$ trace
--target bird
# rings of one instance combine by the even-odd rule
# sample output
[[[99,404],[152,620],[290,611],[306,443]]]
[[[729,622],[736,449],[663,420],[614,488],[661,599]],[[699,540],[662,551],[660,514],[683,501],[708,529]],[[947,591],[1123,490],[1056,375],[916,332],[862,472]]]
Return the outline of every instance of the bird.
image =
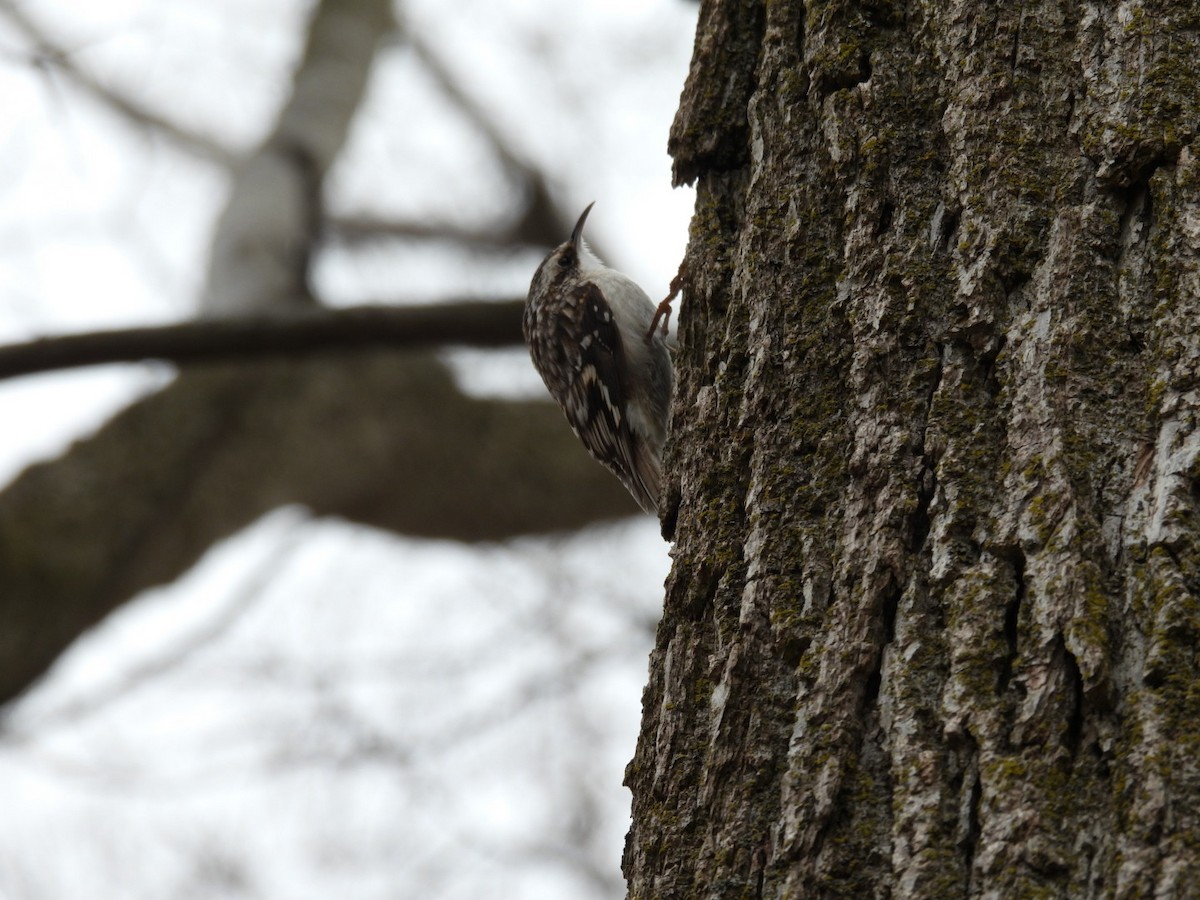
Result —
[[[581,236],[594,202],[583,210],[568,240],[553,249],[534,272],[523,313],[523,332],[533,363],[548,390],[590,455],[614,473],[646,512],[657,515],[662,478],[662,453],[667,434],[674,377],[664,321],[661,331],[656,327],[662,311],[632,279],[602,263]]]

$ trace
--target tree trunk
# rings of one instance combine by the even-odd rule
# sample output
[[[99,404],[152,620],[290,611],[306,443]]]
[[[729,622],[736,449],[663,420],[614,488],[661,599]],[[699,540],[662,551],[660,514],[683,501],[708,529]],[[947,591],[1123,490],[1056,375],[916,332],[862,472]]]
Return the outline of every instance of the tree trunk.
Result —
[[[322,0],[316,4],[308,29],[305,51],[293,79],[289,95],[270,134],[232,173],[229,198],[216,224],[201,305],[203,312],[220,315],[284,311],[316,303],[309,291],[308,278],[313,246],[323,225],[323,198],[325,179],[345,143],[366,93],[369,75],[382,41],[393,25],[391,0]]]
[[[704,0],[691,73],[670,141],[678,180],[697,180],[667,485],[668,520],[678,510],[677,540],[636,755],[627,773],[635,810],[624,863],[632,897],[1184,897],[1200,893],[1200,461],[1197,329],[1200,324],[1200,164],[1192,144],[1200,117],[1200,3],[1161,0],[1104,5],[1067,0],[1020,4]]]

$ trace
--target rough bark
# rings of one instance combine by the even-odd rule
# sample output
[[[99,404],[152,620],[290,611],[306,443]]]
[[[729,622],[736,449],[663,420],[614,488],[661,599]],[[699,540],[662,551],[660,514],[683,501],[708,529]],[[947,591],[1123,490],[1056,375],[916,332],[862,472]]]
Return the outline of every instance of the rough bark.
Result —
[[[1197,374],[1200,315],[1200,165],[1193,142],[1200,118],[1200,4],[1162,0],[1104,5],[1066,0],[1021,4],[705,0],[692,68],[671,138],[677,178],[698,180],[669,464],[668,503],[679,511],[675,559],[644,702],[643,731],[627,776],[635,807],[624,863],[632,897],[1190,897],[1200,883],[1200,479]]]

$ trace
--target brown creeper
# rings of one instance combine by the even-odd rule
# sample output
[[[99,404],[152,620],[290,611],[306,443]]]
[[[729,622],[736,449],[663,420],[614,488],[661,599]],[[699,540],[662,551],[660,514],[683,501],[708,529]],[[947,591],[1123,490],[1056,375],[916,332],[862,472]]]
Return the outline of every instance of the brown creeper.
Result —
[[[661,473],[661,454],[666,432],[673,382],[672,362],[663,335],[652,328],[656,307],[635,282],[600,262],[582,239],[582,231],[592,203],[582,212],[569,240],[552,251],[533,275],[523,317],[523,331],[536,369],[590,455],[614,472],[646,512],[657,513]]]

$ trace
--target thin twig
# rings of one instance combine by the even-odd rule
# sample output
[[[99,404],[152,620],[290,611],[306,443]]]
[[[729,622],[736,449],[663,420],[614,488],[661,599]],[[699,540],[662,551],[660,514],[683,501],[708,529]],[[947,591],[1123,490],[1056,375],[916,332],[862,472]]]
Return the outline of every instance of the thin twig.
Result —
[[[267,596],[270,585],[292,560],[295,553],[303,544],[306,533],[303,527],[308,522],[307,518],[291,521],[278,544],[254,568],[239,587],[228,596],[210,619],[161,652],[135,664],[110,683],[83,691],[45,712],[33,716],[32,721],[13,727],[0,718],[0,741],[7,743],[34,742],[56,727],[77,726],[86,719],[106,710],[138,689],[181,667],[230,632],[258,602]]]
[[[221,145],[217,139],[192,130],[181,124],[167,119],[139,102],[104,83],[94,75],[76,64],[67,50],[57,45],[24,10],[21,5],[10,0],[0,0],[0,12],[31,43],[34,56],[30,62],[45,69],[59,72],[82,92],[123,116],[134,125],[147,128],[153,133],[166,139],[178,148],[203,159],[229,167],[236,159],[237,155],[233,149]]]

